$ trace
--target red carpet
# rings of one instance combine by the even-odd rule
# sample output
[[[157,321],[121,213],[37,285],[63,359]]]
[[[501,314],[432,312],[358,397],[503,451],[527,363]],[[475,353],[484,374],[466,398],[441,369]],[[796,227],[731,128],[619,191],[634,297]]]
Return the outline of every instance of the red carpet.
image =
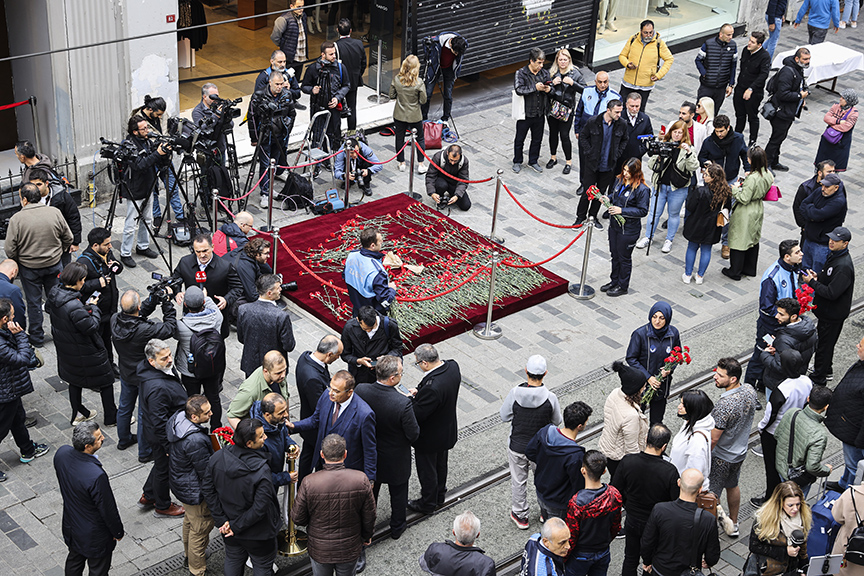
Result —
[[[300,260],[318,276],[340,288],[346,288],[341,273],[347,250],[359,248],[359,232],[368,225],[377,225],[384,235],[384,251],[396,250],[405,264],[421,264],[426,268],[420,276],[404,268],[390,270],[391,279],[398,285],[401,298],[422,297],[453,290],[444,296],[415,303],[401,301],[391,315],[398,320],[408,349],[412,350],[421,343],[435,343],[471,329],[476,323],[485,321],[489,287],[489,272],[482,267],[488,264],[492,246],[499,251],[504,259],[517,264],[529,263],[516,254],[496,245],[433,209],[401,193],[334,214],[329,214],[282,228],[279,232],[281,238]],[[297,280],[299,291],[282,294],[340,333],[351,312],[349,296],[325,285],[302,269],[280,242],[277,251],[277,270],[286,281]],[[542,268],[516,269],[499,265],[496,272],[496,301],[493,318],[500,318],[565,293],[569,284],[566,280]],[[456,289],[452,289],[473,276],[472,280]]]

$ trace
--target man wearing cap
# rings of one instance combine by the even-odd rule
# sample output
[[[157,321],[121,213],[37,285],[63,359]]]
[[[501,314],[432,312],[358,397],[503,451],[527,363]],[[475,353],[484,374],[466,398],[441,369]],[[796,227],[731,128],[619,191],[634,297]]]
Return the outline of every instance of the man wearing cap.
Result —
[[[539,355],[533,355],[527,360],[526,369],[527,381],[511,389],[500,408],[500,417],[503,422],[512,422],[508,443],[508,455],[511,483],[511,520],[522,530],[528,529],[530,525],[528,519],[527,483],[529,468],[533,470],[537,467],[529,461],[525,453],[529,442],[537,432],[549,424],[561,425],[563,421],[562,413],[557,396],[542,384],[547,371],[547,364],[545,358]]]
[[[821,179],[821,187],[813,191],[801,204],[798,211],[803,221],[803,233],[804,239],[802,268],[806,270],[812,269],[818,274],[822,269],[824,264],[830,253],[828,233],[837,227],[843,225],[847,211],[847,200],[845,191],[841,189],[842,181],[836,173],[828,173]]]
[[[850,312],[854,285],[854,265],[848,251],[848,245],[851,240],[851,233],[847,228],[837,227],[827,234],[830,252],[821,272],[817,273],[809,268],[803,275],[804,281],[814,289],[814,313],[818,319],[814,367],[810,375],[814,384],[823,385],[833,377],[833,360],[834,348],[841,332],[844,323]]]

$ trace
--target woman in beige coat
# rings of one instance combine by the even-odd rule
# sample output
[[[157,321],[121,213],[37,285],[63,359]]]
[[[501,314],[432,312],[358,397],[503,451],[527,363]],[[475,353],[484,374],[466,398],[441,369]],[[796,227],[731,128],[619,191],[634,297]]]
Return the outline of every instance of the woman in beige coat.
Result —
[[[857,526],[857,522],[852,500],[854,496],[854,503],[858,510],[859,517],[864,518],[864,487],[857,485],[847,489],[835,503],[832,509],[832,514],[834,518],[841,526],[836,538],[831,554],[844,554],[849,537]],[[838,571],[838,576],[864,576],[864,566],[848,563]]]
[[[398,153],[397,159],[400,172],[406,170],[403,147],[406,130],[417,129],[417,143],[421,149],[425,150],[423,120],[421,105],[427,101],[427,96],[425,84],[419,77],[420,64],[417,56],[411,54],[403,60],[399,73],[393,77],[389,91],[390,100],[396,100],[393,113],[396,149]],[[427,170],[423,155],[417,152],[417,170],[419,174],[425,174]]]
[[[625,455],[639,453],[645,448],[649,424],[648,419],[641,409],[642,395],[647,385],[647,381],[641,371],[631,367],[620,361],[615,361],[612,369],[618,373],[621,383],[621,387],[611,392],[607,398],[604,407],[604,427],[598,446],[599,450],[607,457],[607,467],[612,478],[619,462]]]

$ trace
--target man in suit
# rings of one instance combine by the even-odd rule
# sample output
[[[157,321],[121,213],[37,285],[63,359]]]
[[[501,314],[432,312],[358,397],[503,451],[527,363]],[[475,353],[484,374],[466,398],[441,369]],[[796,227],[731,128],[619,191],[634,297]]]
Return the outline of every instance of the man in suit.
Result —
[[[183,256],[178,262],[173,273],[173,277],[183,279],[184,287],[196,286],[207,291],[207,296],[211,297],[224,314],[228,303],[227,296],[231,288],[229,278],[234,272],[229,262],[213,254],[213,247],[211,235],[205,233],[194,236],[192,244],[194,254]],[[223,333],[223,337],[227,337],[227,329]]]
[[[307,351],[303,352],[297,362],[295,369],[296,384],[300,398],[300,419],[309,418],[314,412],[319,399],[328,387],[331,379],[328,366],[341,356],[343,347],[340,338],[329,334],[320,340],[315,351]],[[317,432],[311,430],[300,433],[303,440],[303,448],[299,460],[298,474],[300,482],[306,476],[311,473]]]
[[[357,125],[357,109],[356,105],[358,88],[363,84],[362,77],[367,65],[367,60],[362,41],[350,37],[352,30],[352,22],[347,18],[342,18],[338,24],[339,39],[335,42],[338,59],[342,62],[349,77],[350,88],[346,96],[346,103],[350,111],[347,121],[349,130],[355,130]]]
[[[402,341],[398,326],[395,320],[386,316],[379,315],[371,306],[364,306],[359,309],[357,318],[353,318],[347,322],[341,336],[343,347],[341,357],[348,365],[348,369],[359,383],[374,383],[376,377],[373,362],[387,355],[401,358]]]
[[[627,143],[623,154],[618,160],[615,174],[620,173],[621,166],[631,158],[636,158],[641,161],[647,149],[647,144],[639,137],[653,135],[653,128],[649,116],[640,110],[642,96],[637,92],[630,92],[625,102],[625,113],[621,115],[627,125]]]
[[[257,369],[266,353],[271,350],[279,350],[287,359],[287,352],[293,351],[295,344],[292,326],[289,314],[276,303],[281,297],[281,278],[273,274],[266,274],[256,278],[256,287],[259,297],[257,301],[242,305],[238,309],[237,333],[238,341],[244,345],[241,360],[241,369],[248,377]]]
[[[73,429],[72,446],[61,446],[54,456],[54,467],[57,477],[63,502],[62,533],[69,550],[65,566],[65,574],[83,574],[84,566],[88,562],[91,576],[108,574],[115,543],[124,537],[124,529],[108,477],[95,453],[102,446],[104,435],[95,421],[85,421]]]
[[[323,439],[330,434],[338,434],[346,439],[348,454],[345,464],[346,468],[363,471],[371,481],[375,482],[377,462],[376,418],[371,408],[362,398],[355,394],[355,380],[346,370],[340,370],[331,378],[327,393],[322,393],[311,416],[297,422],[287,424],[293,431],[302,433],[313,430],[316,434],[314,444],[316,457],[311,460],[316,469],[321,470],[324,463],[320,456]]]
[[[411,510],[423,513],[431,513],[444,502],[448,469],[448,451],[456,445],[458,435],[456,406],[461,379],[459,365],[453,360],[441,360],[437,351],[431,344],[421,344],[415,351],[415,362],[425,373],[417,388],[413,403],[415,417],[420,428],[420,434],[414,444],[417,472],[421,487],[421,499],[408,501],[408,506]]]
[[[419,436],[420,430],[414,412],[410,395],[397,390],[401,380],[403,371],[402,358],[393,356],[384,356],[379,359],[376,367],[377,381],[373,383],[362,383],[357,386],[357,395],[368,403],[375,415],[378,462],[387,463],[376,471],[376,478],[373,490],[377,501],[381,485],[388,484],[391,504],[390,534],[393,539],[399,539],[407,527],[408,482],[411,474],[411,445]]]

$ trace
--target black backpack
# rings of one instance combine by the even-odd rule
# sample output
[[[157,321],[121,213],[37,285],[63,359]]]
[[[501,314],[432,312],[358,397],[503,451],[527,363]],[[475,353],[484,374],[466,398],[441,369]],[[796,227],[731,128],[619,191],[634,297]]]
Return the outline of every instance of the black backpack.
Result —
[[[226,365],[226,349],[224,341],[218,331],[212,328],[197,331],[193,331],[189,348],[191,357],[187,359],[189,371],[197,378],[208,378],[224,372]]]
[[[855,501],[854,489],[850,488],[852,491],[850,494],[857,523],[857,525],[853,530],[848,540],[844,558],[848,562],[860,566],[864,565],[864,526],[862,526],[862,521],[858,513]]]

